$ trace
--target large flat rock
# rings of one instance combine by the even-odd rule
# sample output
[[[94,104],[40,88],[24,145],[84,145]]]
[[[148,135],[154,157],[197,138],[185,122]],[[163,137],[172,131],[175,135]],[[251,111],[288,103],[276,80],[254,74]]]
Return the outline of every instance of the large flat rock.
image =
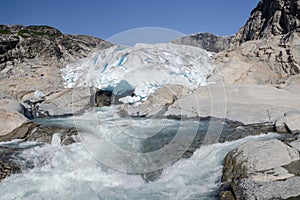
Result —
[[[250,84],[216,84],[205,87],[201,87],[191,94],[182,97],[176,100],[167,110],[164,115],[166,117],[174,116],[195,117],[203,117],[212,116],[220,118],[226,118],[235,121],[239,121],[246,124],[269,122],[274,122],[283,116],[283,114],[300,106],[300,96],[299,92],[280,89],[271,86]]]
[[[17,112],[1,109],[0,110],[0,141],[6,141],[14,139],[19,139],[24,138],[32,129],[36,126],[21,114]]]
[[[86,88],[80,87],[79,88],[75,88],[73,89],[67,88],[54,93],[46,97],[45,98],[45,99],[41,104],[37,105],[38,111],[39,112],[45,112],[50,116],[61,116],[66,115],[81,114],[87,110],[88,109],[94,106],[95,102],[94,100],[94,96],[96,92],[96,89],[87,87]]]
[[[210,116],[218,118],[226,118],[230,120],[241,122],[245,124],[264,123],[269,122],[274,123],[279,119],[283,117],[285,113],[295,110],[295,108],[300,107],[300,92],[295,90],[283,89],[279,89],[272,86],[252,84],[212,84],[205,87],[201,87],[194,91],[182,90],[182,86],[177,86],[170,90],[170,88],[163,88],[154,93],[145,101],[140,105],[123,106],[124,111],[133,116],[162,117],[190,118],[201,117],[206,117]]]

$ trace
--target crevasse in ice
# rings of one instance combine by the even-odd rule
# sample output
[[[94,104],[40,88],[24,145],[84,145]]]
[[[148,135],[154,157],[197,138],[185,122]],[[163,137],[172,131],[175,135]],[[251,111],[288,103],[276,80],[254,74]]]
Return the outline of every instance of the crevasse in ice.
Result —
[[[206,85],[206,78],[213,72],[213,66],[208,52],[200,48],[182,45],[178,45],[166,43],[160,44],[137,44],[133,47],[114,46],[94,53],[89,57],[76,63],[71,64],[62,70],[64,79],[66,82],[66,87],[94,86],[100,89],[113,91],[117,84],[124,80],[134,87],[136,96],[134,101],[144,99],[156,90],[166,84],[179,84],[191,89],[194,89],[200,86]]]

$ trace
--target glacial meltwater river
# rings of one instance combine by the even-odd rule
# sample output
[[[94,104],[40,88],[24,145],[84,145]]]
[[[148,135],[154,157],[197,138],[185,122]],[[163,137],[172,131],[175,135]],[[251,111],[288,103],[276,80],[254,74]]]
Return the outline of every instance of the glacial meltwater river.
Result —
[[[182,121],[167,119],[149,119],[121,118],[109,109],[101,109],[96,112],[88,113],[82,116],[41,121],[45,123],[63,124],[69,126],[75,125],[82,130],[79,135],[81,141],[68,145],[60,145],[59,135],[55,133],[51,144],[37,145],[39,143],[16,141],[0,143],[1,146],[28,147],[18,155],[19,159],[34,163],[35,168],[25,170],[21,173],[12,175],[0,182],[0,200],[24,199],[32,200],[39,199],[80,199],[145,200],[168,200],[217,199],[223,167],[222,163],[226,154],[242,143],[253,140],[263,140],[278,137],[277,134],[270,133],[266,135],[252,136],[231,142],[202,145],[188,158],[180,158],[181,152],[180,147],[184,149],[194,134],[199,132],[199,127],[203,126],[200,121],[186,120]],[[161,174],[153,181],[145,181],[139,173],[157,170],[163,166]]]

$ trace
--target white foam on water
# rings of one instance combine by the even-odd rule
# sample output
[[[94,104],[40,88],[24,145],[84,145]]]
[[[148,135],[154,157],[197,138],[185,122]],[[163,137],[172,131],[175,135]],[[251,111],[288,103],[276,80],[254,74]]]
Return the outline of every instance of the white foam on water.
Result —
[[[131,175],[106,168],[100,163],[88,152],[82,143],[76,143],[66,146],[57,145],[57,137],[54,143],[49,145],[39,146],[24,150],[20,156],[35,163],[35,168],[10,176],[0,183],[0,189],[1,199],[5,200],[18,199],[112,199],[148,199],[181,199],[216,199],[222,172],[222,163],[225,156],[232,149],[245,142],[252,140],[264,140],[272,138],[279,137],[277,134],[266,134],[268,135],[252,136],[237,141],[221,143],[201,147],[189,159],[182,159],[172,165],[165,168],[162,173],[160,178],[153,182],[147,183],[138,175]],[[88,121],[84,121],[86,126],[91,126]],[[107,149],[105,153],[109,155],[110,152]],[[41,165],[42,161],[47,164]],[[145,126],[142,122],[140,126]]]

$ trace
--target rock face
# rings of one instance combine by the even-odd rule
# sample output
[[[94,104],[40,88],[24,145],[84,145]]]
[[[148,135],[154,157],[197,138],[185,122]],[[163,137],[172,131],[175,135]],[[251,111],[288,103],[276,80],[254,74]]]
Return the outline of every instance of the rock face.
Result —
[[[278,140],[274,139],[268,141],[250,142],[242,145],[228,154],[225,159],[222,180],[223,184],[227,185],[228,192],[232,191],[236,199],[286,199],[291,197],[300,196],[300,188],[295,186],[300,184],[300,178],[293,174],[291,170],[287,170],[287,165],[299,160],[299,152],[295,149]]]
[[[240,29],[236,35],[233,40],[236,43],[240,44],[251,40],[255,40],[263,38],[268,38],[274,36],[286,34],[300,26],[300,0],[261,0],[258,4],[256,8],[252,11],[250,16],[248,20],[244,26]]]
[[[33,93],[37,90],[47,94],[60,89],[63,88],[63,81],[61,77],[60,69],[67,64],[76,60],[87,56],[96,49],[103,49],[113,45],[100,39],[93,37],[81,35],[66,35],[54,28],[47,26],[27,26],[16,25],[12,26],[0,25],[0,98],[8,98],[23,99],[24,96],[28,94]]]
[[[221,77],[225,83],[250,83],[279,85],[283,84],[291,77],[300,74],[300,14],[300,0],[261,0],[251,14],[247,22],[233,38],[231,48],[214,56],[214,63],[216,67],[216,73],[211,77],[211,81],[215,80],[216,76]]]
[[[230,50],[227,50],[219,53],[214,56],[214,64],[216,68],[215,72],[208,80],[212,82],[221,78],[226,83],[237,83],[235,84],[244,83],[269,84],[280,86],[286,82],[290,77],[298,75],[300,72],[300,27],[284,35],[273,37],[272,39],[264,38],[260,40],[250,41]]]
[[[198,47],[200,47],[210,52],[219,52],[229,48],[231,41],[233,38],[233,36],[217,36],[210,33],[198,33],[194,34],[176,39],[173,41],[171,42],[175,44],[188,45]]]

